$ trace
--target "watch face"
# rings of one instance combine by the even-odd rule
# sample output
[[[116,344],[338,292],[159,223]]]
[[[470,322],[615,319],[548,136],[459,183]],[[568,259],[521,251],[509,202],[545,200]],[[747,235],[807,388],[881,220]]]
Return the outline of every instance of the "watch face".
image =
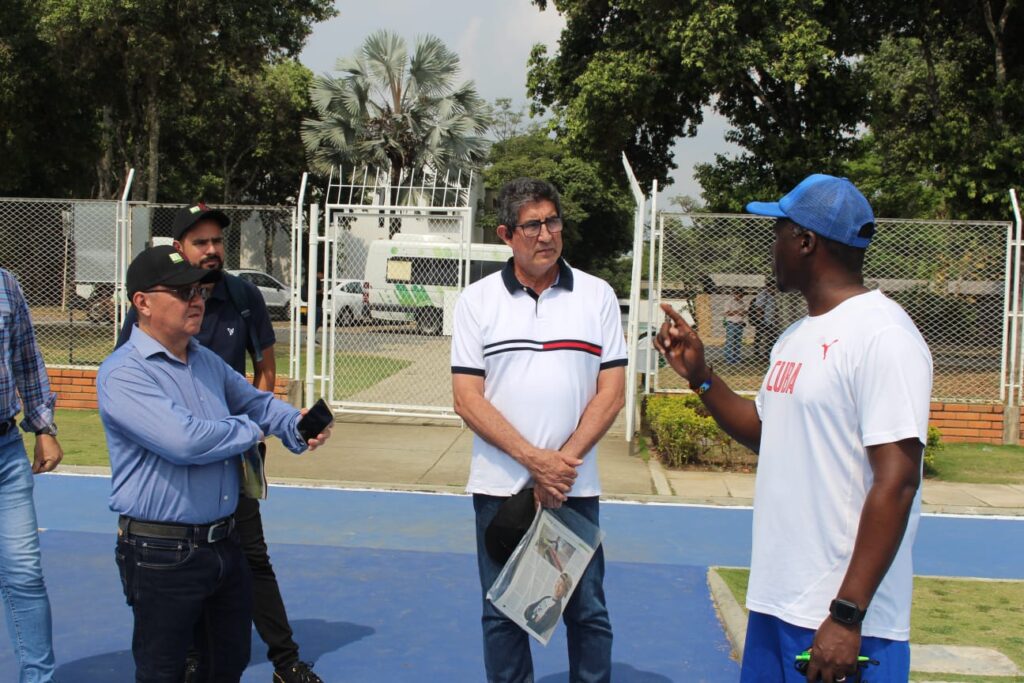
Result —
[[[862,618],[862,614],[857,605],[847,601],[837,599],[832,602],[830,611],[833,617],[838,621],[850,624],[855,624]]]

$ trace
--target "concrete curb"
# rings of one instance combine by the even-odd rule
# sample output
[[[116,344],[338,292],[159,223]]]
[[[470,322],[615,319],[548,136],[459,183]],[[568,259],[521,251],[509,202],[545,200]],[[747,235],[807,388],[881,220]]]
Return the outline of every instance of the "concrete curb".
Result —
[[[674,493],[662,466],[656,457],[650,457],[647,462],[648,468],[654,488],[656,494],[660,496],[673,496]]]
[[[747,613],[734,597],[732,592],[717,571],[718,567],[709,567],[707,574],[707,581],[715,608],[732,647],[732,651],[737,661],[742,661],[747,625]]]

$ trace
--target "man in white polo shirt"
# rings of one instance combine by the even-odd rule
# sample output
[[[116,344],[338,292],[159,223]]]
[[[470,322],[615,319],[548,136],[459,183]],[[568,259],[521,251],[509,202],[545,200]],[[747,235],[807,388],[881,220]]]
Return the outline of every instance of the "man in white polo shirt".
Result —
[[[655,343],[727,433],[760,454],[755,489],[751,573],[747,596],[749,616],[741,676],[742,683],[768,683],[798,680],[836,682],[859,680],[858,654],[877,661],[865,675],[873,682],[906,683],[909,675],[909,628],[912,585],[911,549],[918,524],[923,445],[926,441],[933,363],[926,343],[904,309],[883,294],[863,286],[863,257],[875,231],[873,211],[864,196],[846,179],[817,174],[806,179],[777,202],[747,204],[748,212],[777,218],[772,253],[776,284],[781,291],[799,291],[807,301],[809,315],[793,323],[775,343],[767,372],[755,402],[734,394],[705,360],[702,341],[678,314],[663,306],[673,321],[664,323]],[[795,657],[809,647],[811,651],[805,677],[794,670]]]
[[[530,485],[539,504],[553,508],[566,505],[598,525],[600,488],[595,446],[623,406],[627,357],[617,299],[608,283],[569,266],[561,257],[561,206],[557,189],[545,181],[522,178],[507,183],[499,194],[498,234],[514,253],[504,269],[467,287],[456,305],[452,349],[454,408],[475,433],[468,491],[473,494],[477,533],[478,561],[483,597],[484,656],[488,682],[532,682],[533,670],[527,633],[487,602],[486,593],[503,567],[486,550],[484,533],[503,501]],[[610,681],[612,633],[603,592],[604,557],[600,546],[564,609],[571,681]]]

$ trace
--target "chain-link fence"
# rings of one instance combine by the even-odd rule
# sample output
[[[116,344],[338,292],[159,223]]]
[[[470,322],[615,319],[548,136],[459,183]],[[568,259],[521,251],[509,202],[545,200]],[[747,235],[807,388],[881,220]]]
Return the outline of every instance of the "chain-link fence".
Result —
[[[117,226],[117,201],[80,201],[0,198],[0,266],[9,270],[18,278],[30,308],[38,342],[47,364],[96,366],[108,355],[115,337],[112,326],[104,323],[113,310],[112,299],[116,268],[115,238]]]
[[[97,367],[111,351],[116,335],[114,316],[118,262],[118,201],[23,199],[0,199],[0,265],[15,273],[25,293],[42,353],[48,365]],[[292,210],[286,207],[246,206],[219,206],[232,220],[225,232],[225,268],[246,270],[245,277],[259,286],[274,315],[288,318],[289,246]],[[156,205],[135,202],[128,205],[128,233],[119,238],[129,240],[132,256],[151,244],[154,237],[170,240],[173,216],[182,205]]]
[[[1008,227],[1006,223],[916,221],[879,219],[876,237],[867,251],[864,268],[865,284],[883,291],[907,310],[928,343],[934,359],[934,400],[1000,401],[1001,360],[1004,352],[1002,334],[1005,317],[1005,276]],[[659,216],[655,297],[688,311],[695,321],[716,370],[738,391],[756,392],[765,373],[770,350],[778,334],[807,311],[800,294],[779,294],[773,287],[770,250],[773,238],[772,219],[749,215],[663,214]],[[684,385],[670,368],[658,367],[653,385],[657,391],[683,390]]]

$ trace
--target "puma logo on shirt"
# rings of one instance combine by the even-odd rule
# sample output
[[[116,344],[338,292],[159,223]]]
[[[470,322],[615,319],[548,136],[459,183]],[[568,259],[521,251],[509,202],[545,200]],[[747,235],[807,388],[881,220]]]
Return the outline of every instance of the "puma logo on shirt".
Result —
[[[823,353],[823,361],[826,360],[829,348],[839,341],[838,339],[834,339],[831,343],[822,343]]]

